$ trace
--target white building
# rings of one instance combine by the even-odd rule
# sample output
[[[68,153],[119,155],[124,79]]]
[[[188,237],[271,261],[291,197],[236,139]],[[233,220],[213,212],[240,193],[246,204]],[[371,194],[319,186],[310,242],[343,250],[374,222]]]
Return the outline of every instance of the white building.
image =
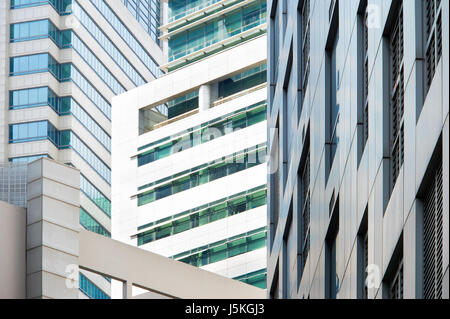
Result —
[[[80,223],[84,228],[110,237],[111,229],[111,103],[112,97],[155,79],[162,73],[158,66],[163,62],[163,55],[154,35],[159,25],[159,1],[152,1],[152,7],[135,7],[127,0],[2,0],[0,7],[0,162],[30,162],[39,157],[47,157],[75,167],[81,171]],[[86,274],[87,278],[100,288],[104,294],[91,294],[95,289],[82,290],[88,297],[108,296],[110,283],[104,277]],[[147,10],[148,21],[135,19],[140,10]],[[160,106],[158,111],[165,112]]]
[[[267,181],[266,150],[266,60],[267,50],[265,1],[171,1],[165,2],[161,41],[169,59],[161,68],[170,72],[157,80],[113,98],[112,185],[112,234],[113,238],[174,259],[264,288],[266,281],[266,185]],[[148,111],[163,103],[168,105],[168,117],[158,116]]]

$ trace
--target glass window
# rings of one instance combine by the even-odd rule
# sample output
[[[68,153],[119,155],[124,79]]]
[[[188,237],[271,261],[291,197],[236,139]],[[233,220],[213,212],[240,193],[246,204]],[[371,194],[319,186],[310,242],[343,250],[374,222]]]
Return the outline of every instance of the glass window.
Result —
[[[178,234],[179,233],[190,229],[191,227],[191,220],[190,216],[187,216],[187,217],[180,219],[174,222],[173,228],[174,230],[174,234]]]
[[[248,251],[252,251],[263,247],[266,245],[266,233],[261,233],[250,236],[247,240],[248,242]]]
[[[241,32],[241,16],[240,11],[239,13],[235,13],[227,16],[225,17],[226,37],[230,37],[235,35]]]
[[[155,194],[156,194],[155,199],[156,197],[156,200],[172,195],[172,184],[168,184],[157,188]]]
[[[231,214],[236,214],[245,211],[247,208],[247,202],[246,197],[242,197],[235,200],[231,201],[230,201],[229,205]]]
[[[247,251],[247,247],[246,238],[244,237],[229,243],[228,246],[228,250],[229,252],[228,257],[233,257],[237,255],[245,253]]]
[[[171,227],[173,235],[194,228],[202,226],[238,213],[244,212],[253,208],[265,205],[266,201],[266,189],[262,186],[243,193],[241,193],[189,210],[185,212],[156,221],[149,224],[138,227],[138,230],[151,226],[160,225],[160,226],[138,234],[138,245],[142,245],[157,240],[152,234],[157,231],[161,227]]]
[[[10,125],[9,130],[9,143],[17,143],[35,141],[44,139],[49,138],[53,143],[57,144],[58,140],[54,133],[56,130],[50,122],[46,121],[42,121],[38,122],[30,122],[26,123],[14,124]]]
[[[216,206],[210,209],[210,222],[216,221],[224,218],[227,217],[228,213],[228,208],[226,203],[223,203],[223,204]]]
[[[86,178],[82,175],[80,175],[80,188],[83,193],[94,203],[109,217],[111,216],[111,203],[109,199],[104,195]]]
[[[210,214],[209,210],[204,210],[199,213],[199,226],[205,225],[205,224],[209,223],[210,218]]]
[[[209,121],[213,124],[204,123],[197,128],[192,132],[180,138],[175,139],[171,142],[161,145],[150,151],[138,155],[138,166],[145,165],[159,159],[172,155],[173,153],[182,151],[203,143],[210,141],[213,137],[217,137],[217,129],[223,135],[230,134],[235,128],[244,128],[258,123],[266,119],[266,105],[264,105],[255,109],[255,106],[250,106],[241,110],[234,112],[232,116],[228,115]],[[186,130],[184,132],[174,135],[174,137],[185,134]],[[150,147],[150,144],[139,149],[140,150]],[[151,144],[155,145],[163,141],[157,141]],[[246,109],[250,109],[252,111],[245,112]],[[239,170],[239,166],[234,169]],[[184,142],[179,143],[180,140]],[[154,154],[150,153],[154,151]]]
[[[248,197],[250,198],[248,200],[249,204],[249,208],[252,209],[266,204],[266,191],[261,191],[259,192],[254,194]]]
[[[127,27],[122,22],[119,18],[103,0],[90,0],[91,2],[105,18],[121,37],[130,48],[138,57],[154,76],[157,78],[163,74],[156,63],[151,56],[133,35]],[[153,0],[144,4],[139,1],[137,7],[135,1],[131,2],[128,0],[122,0],[126,7],[129,9],[132,7],[128,4],[134,3],[132,13],[148,32],[155,42],[159,45],[159,32],[158,28],[160,19],[159,14],[159,2],[154,0]],[[83,9],[75,2],[74,8],[75,6],[74,12],[80,13],[86,15],[85,20],[91,19],[85,13]],[[141,19],[143,12],[148,13],[144,16],[148,16],[153,23],[148,24],[148,18]],[[150,25],[150,27],[146,29],[145,25]],[[98,28],[98,33],[102,32]],[[91,24],[95,24],[92,21]],[[148,10],[150,9],[152,13]]]
[[[168,196],[175,194],[181,191],[189,189],[238,172],[254,166],[260,164],[254,160],[250,164],[247,153],[257,154],[254,152],[266,149],[266,144],[262,144],[255,147],[241,151],[239,154],[231,158],[222,158],[205,165],[211,165],[196,172],[189,173],[191,170],[180,172],[177,176],[190,173],[188,176],[181,178],[171,177],[175,179],[171,183],[161,186],[157,186],[152,190],[138,195],[138,206],[143,205],[155,200],[161,199]],[[138,187],[138,191],[146,188],[163,182],[162,180],[154,182],[150,185],[146,185]],[[156,196],[151,198],[147,196],[150,192],[155,192]]]
[[[218,246],[211,249],[210,258],[210,263],[218,262],[227,258],[227,245],[225,244]]]
[[[249,6],[237,9],[230,13],[221,16],[198,27],[180,33],[175,35],[169,39],[169,61],[173,61],[230,37],[234,36],[259,25],[265,22],[266,10],[265,0],[260,0]],[[182,16],[191,10],[197,10],[202,7],[189,2],[184,3],[183,5],[169,1],[170,10],[169,16],[175,19]],[[201,0],[204,4],[219,1],[217,0]],[[194,6],[189,9],[192,4]]]
[[[168,224],[167,226],[163,226],[158,228],[156,234],[156,240],[164,238],[170,236],[172,231],[172,226],[171,228]]]
[[[176,193],[186,190],[190,188],[190,176],[187,176],[183,178],[175,181],[173,183],[173,192]]]

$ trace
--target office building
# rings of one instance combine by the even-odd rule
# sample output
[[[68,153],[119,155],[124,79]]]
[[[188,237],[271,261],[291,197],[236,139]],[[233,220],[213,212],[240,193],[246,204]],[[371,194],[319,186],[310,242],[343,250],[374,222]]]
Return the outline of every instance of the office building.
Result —
[[[81,171],[80,224],[87,229],[106,236],[111,235],[111,97],[153,80],[163,74],[159,67],[163,60],[163,54],[159,44],[155,41],[158,24],[154,19],[159,19],[159,5],[153,0],[145,7],[142,0],[137,8],[132,5],[135,1],[91,0],[9,0],[0,2],[0,114],[0,162],[30,162],[43,156],[76,167]],[[109,279],[82,272],[80,276],[86,276],[98,286],[109,287]],[[167,110],[163,105],[154,109],[157,114],[166,114]],[[101,295],[109,298],[110,291],[104,291]],[[96,297],[92,294],[85,293],[89,297]]]
[[[268,207],[270,222],[268,233],[268,295],[273,298],[449,298],[449,130],[449,2],[436,0],[410,1],[268,0],[269,33],[268,75],[270,87],[268,94],[268,125],[270,160]]]
[[[226,0],[174,1],[163,2],[160,43],[167,57],[161,68],[169,72],[157,80],[113,98],[112,195],[112,238],[252,285],[265,288],[266,278],[266,226],[267,222],[266,203],[266,56],[267,45],[266,28],[266,3],[262,0]],[[159,104],[168,104],[168,116],[162,116],[150,111]]]

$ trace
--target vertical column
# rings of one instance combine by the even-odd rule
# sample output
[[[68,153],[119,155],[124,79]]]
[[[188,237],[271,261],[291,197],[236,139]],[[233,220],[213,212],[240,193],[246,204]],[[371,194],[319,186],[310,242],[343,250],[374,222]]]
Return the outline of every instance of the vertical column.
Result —
[[[209,109],[211,105],[211,85],[207,84],[203,85],[202,85],[199,90],[199,112],[201,112],[205,111]]]
[[[28,169],[27,188],[28,192],[27,227],[27,265],[26,269],[27,277],[27,298],[78,298],[78,269],[79,241],[78,237],[79,227],[80,191],[80,174],[78,170],[49,159],[43,158],[29,164]]]
[[[122,298],[125,299],[132,299],[132,283],[127,281],[124,281],[123,284],[123,289]]]
[[[9,71],[9,1],[0,1],[0,162],[6,162],[8,158],[7,145],[8,147],[8,104],[9,106],[8,97],[8,89],[7,87]]]

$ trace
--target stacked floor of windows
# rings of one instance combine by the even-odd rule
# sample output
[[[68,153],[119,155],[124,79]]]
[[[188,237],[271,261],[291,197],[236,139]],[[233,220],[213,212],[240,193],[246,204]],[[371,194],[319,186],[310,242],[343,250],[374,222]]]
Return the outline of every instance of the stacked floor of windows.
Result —
[[[163,219],[142,227],[152,227],[151,229],[138,234],[138,246],[143,245],[161,239],[198,227],[232,216],[266,205],[266,188],[264,186],[227,197],[199,207]]]
[[[49,20],[45,19],[46,20],[40,20],[23,22],[10,25],[10,42],[15,42],[28,41],[46,38],[52,39],[59,48],[68,48],[71,44],[71,30],[65,30],[61,31],[57,29],[55,25]]]
[[[198,109],[199,96],[199,91],[194,91],[178,98],[168,101],[167,105],[168,107],[168,120],[191,111]]]
[[[264,143],[235,153],[179,173],[175,175],[166,177],[162,180],[147,184],[139,187],[137,191],[152,187],[152,189],[137,195],[137,199],[138,207],[190,189],[245,170],[266,162],[266,144]],[[168,179],[172,181],[167,183]]]
[[[11,9],[17,9],[35,6],[39,6],[48,4],[53,6],[58,13],[62,15],[65,14],[70,14],[71,10],[72,0],[10,0],[10,5]]]
[[[105,131],[81,106],[76,100],[69,96],[65,97],[59,97],[48,87],[37,87],[39,88],[34,88],[10,91],[9,94],[9,108],[12,110],[35,107],[50,106],[59,116],[69,115],[73,115],[89,132],[96,140],[100,142],[105,149],[109,152],[111,151],[111,137]]]
[[[210,141],[214,139],[231,133],[235,130],[245,128],[261,122],[266,119],[266,102],[261,102],[255,104],[217,118],[211,120],[202,124],[171,136],[174,139],[166,143],[167,138],[155,142],[150,145],[141,147],[139,151],[149,147],[153,148],[138,155],[138,166],[142,166],[180,152]]]
[[[121,20],[117,15],[104,0],[89,0],[97,9],[102,14],[106,20],[125,42],[129,47],[138,57],[149,71],[157,78],[163,74],[158,65],[141,43],[136,38],[126,25]],[[78,3],[74,0],[73,11],[76,16],[81,19],[83,25],[92,33],[95,38],[99,33],[103,33],[102,37],[106,37],[107,41],[111,42],[102,31],[98,29],[97,25],[93,26],[94,22],[84,10],[80,7]],[[138,0],[146,6],[146,1],[150,8],[150,13],[153,13],[152,6],[156,1],[154,0]],[[154,21],[152,17],[150,15],[150,21]],[[153,25],[150,30],[154,30]],[[138,19],[139,23],[143,21]],[[141,12],[145,12],[145,10],[141,10]],[[140,85],[135,83],[137,87]]]
[[[239,255],[263,248],[266,246],[266,227],[262,227],[257,229],[225,239],[215,243],[210,244],[178,254],[170,258],[189,264],[193,266],[200,267],[227,259]]]
[[[46,72],[50,72],[58,81],[62,82],[71,81],[78,86],[102,113],[109,119],[111,118],[111,106],[103,96],[86,78],[75,66],[70,63],[59,64],[50,54],[46,53],[38,54],[14,57],[10,58],[10,76],[16,76]]]
[[[39,121],[35,122],[29,122],[17,124],[11,124],[9,127],[9,143],[11,144],[29,142],[43,140],[49,140],[59,149],[65,149],[70,148],[74,150],[97,174],[109,184],[111,183],[111,170],[75,133],[69,130],[59,131],[48,121]]]
[[[262,65],[221,81],[218,83],[218,87],[219,93],[218,92],[219,99],[227,97],[254,87],[267,82],[267,68],[266,64]]]
[[[16,9],[33,6],[38,6],[48,4],[52,5],[59,14],[73,14],[102,47],[107,53],[119,66],[136,86],[142,85],[146,83],[144,79],[125,57],[109,38],[79,4],[76,0],[11,0],[11,8]],[[106,19],[132,50],[141,60],[144,64],[156,78],[163,74],[158,65],[150,55],[144,48],[107,4],[102,0],[91,0],[92,3]],[[70,30],[59,31],[60,35],[52,26],[48,26],[47,29],[48,36],[54,40],[56,44],[63,48],[66,43],[65,35],[71,32]],[[46,32],[45,26],[39,24],[39,29],[34,28],[29,32],[30,40],[32,36],[44,36]],[[25,33],[16,35],[16,29],[14,29],[14,36],[23,37],[27,35]],[[149,20],[153,21],[152,16]],[[32,25],[36,27],[37,23]],[[148,0],[154,2],[156,0]]]
[[[169,2],[168,10],[169,22],[172,22],[182,18],[205,8],[223,0],[174,0]],[[236,3],[237,1],[232,2]]]
[[[160,0],[122,0],[122,1],[136,19],[144,28],[149,34],[154,41],[159,45],[159,40],[160,14]]]
[[[209,21],[202,25],[190,29],[174,35],[169,40],[169,62],[176,60],[229,38],[250,30],[266,22],[266,2],[262,0],[255,0],[255,2],[249,5]],[[240,37],[236,39],[237,43],[243,41]]]

